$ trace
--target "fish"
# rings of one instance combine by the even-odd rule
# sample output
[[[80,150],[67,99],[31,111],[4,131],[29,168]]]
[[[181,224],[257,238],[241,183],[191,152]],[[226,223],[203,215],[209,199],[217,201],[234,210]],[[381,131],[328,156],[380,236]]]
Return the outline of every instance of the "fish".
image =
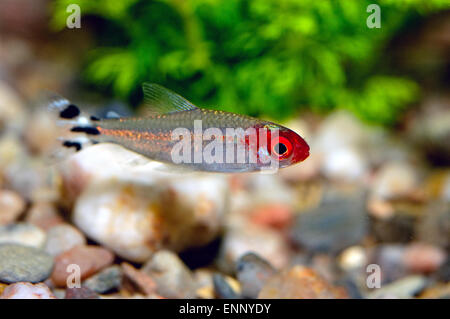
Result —
[[[249,116],[198,107],[180,95],[158,84],[145,82],[142,86],[147,113],[143,116],[122,117],[110,111],[104,119],[86,114],[77,106],[65,98],[55,93],[50,93],[46,99],[47,107],[58,115],[58,124],[66,126],[71,133],[81,136],[69,139],[63,139],[62,146],[78,151],[89,145],[100,143],[113,143],[140,154],[152,160],[198,171],[231,173],[260,171],[268,169],[287,167],[304,161],[309,155],[310,148],[306,141],[294,131],[281,125]]]

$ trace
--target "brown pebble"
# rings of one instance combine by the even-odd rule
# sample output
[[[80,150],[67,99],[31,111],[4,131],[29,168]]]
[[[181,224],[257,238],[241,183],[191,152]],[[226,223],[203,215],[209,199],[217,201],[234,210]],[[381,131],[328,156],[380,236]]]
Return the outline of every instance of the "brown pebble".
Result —
[[[344,289],[335,287],[329,283],[310,268],[299,266],[294,266],[294,267],[279,274],[272,277],[262,289],[258,297],[264,299],[339,299],[348,298],[348,297]]]
[[[143,272],[135,268],[128,263],[124,262],[121,266],[124,272],[125,279],[129,281],[133,287],[137,288],[138,291],[143,293],[147,295],[151,295],[155,293],[157,285],[153,279],[149,276]]]
[[[90,289],[86,287],[82,287],[78,288],[67,288],[65,291],[65,299],[100,299],[99,295]]]
[[[114,256],[110,251],[98,246],[79,245],[61,254],[55,258],[55,266],[51,278],[55,285],[59,287],[64,287],[66,284],[68,275],[72,277],[74,273],[73,271],[67,272],[68,266],[72,264],[78,265],[80,268],[80,274],[81,280],[87,278],[102,269],[112,264]]]
[[[59,215],[56,208],[52,204],[44,202],[37,202],[32,205],[26,216],[25,220],[30,223],[44,230],[47,230],[64,222],[63,218]]]
[[[0,190],[0,225],[5,225],[14,222],[21,214],[25,207],[25,202],[23,198],[18,194],[12,191],[6,190]]]

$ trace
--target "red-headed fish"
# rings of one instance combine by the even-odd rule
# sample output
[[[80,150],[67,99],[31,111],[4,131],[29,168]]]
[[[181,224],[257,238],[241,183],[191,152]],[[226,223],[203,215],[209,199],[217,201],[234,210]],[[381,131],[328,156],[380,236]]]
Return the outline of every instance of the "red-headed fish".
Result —
[[[83,133],[89,139],[68,139],[63,142],[64,146],[80,150],[89,142],[106,142],[115,143],[157,161],[184,166],[196,170],[218,172],[241,172],[258,171],[269,168],[282,168],[301,162],[309,156],[309,147],[302,137],[290,129],[274,123],[247,116],[221,111],[199,108],[179,95],[157,84],[143,83],[144,99],[149,108],[149,116],[137,117],[113,117],[101,119],[83,114],[78,107],[59,95],[52,95],[48,101],[50,108],[57,111],[62,123],[70,125],[70,130],[75,133]]]

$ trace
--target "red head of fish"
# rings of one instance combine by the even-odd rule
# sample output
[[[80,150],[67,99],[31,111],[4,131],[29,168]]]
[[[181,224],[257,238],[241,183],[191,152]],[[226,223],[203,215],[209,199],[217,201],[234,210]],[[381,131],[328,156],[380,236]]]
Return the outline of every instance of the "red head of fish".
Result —
[[[269,157],[273,160],[277,161],[280,168],[289,166],[304,161],[309,155],[310,147],[300,135],[293,131],[285,127],[270,123],[265,125],[257,126],[258,135],[257,142],[257,151],[258,162],[262,163],[267,162],[262,159],[263,156]]]

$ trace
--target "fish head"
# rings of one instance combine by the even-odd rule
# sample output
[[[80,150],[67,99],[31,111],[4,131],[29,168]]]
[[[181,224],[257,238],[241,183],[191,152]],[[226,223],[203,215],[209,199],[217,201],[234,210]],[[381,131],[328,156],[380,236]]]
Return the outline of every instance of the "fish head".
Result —
[[[277,161],[279,168],[287,167],[304,161],[309,155],[310,148],[306,141],[297,133],[290,129],[276,124],[271,123],[263,126],[267,131],[267,140],[264,152],[268,156],[270,156],[272,160]]]

